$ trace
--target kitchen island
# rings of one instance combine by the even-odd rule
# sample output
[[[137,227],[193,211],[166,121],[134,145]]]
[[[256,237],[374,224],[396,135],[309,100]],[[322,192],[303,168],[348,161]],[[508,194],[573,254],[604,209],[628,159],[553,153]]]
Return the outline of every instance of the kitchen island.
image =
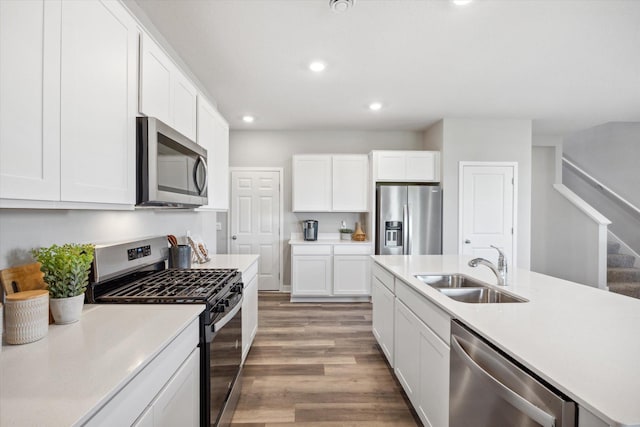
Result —
[[[414,277],[417,274],[436,274],[461,273],[495,286],[496,276],[486,267],[471,268],[467,264],[471,257],[451,255],[438,256],[371,256],[376,264],[395,277],[419,299],[423,299],[451,317],[459,320],[511,357],[580,405],[580,425],[600,425],[627,426],[640,425],[640,406],[637,401],[640,394],[640,342],[636,335],[640,327],[640,301],[605,291],[520,269],[512,269],[507,286],[499,288],[530,301],[523,303],[497,304],[472,304],[455,301]],[[591,424],[584,424],[592,415],[600,419]],[[448,338],[441,332],[439,337],[448,344]]]
[[[205,305],[143,305],[111,304],[107,305],[85,305],[80,322],[68,325],[49,325],[48,335],[36,342],[22,345],[4,345],[0,354],[0,426],[89,425],[130,425],[145,411],[172,376],[182,366],[195,366],[195,408],[183,408],[198,417],[198,339],[199,333],[198,318]]]

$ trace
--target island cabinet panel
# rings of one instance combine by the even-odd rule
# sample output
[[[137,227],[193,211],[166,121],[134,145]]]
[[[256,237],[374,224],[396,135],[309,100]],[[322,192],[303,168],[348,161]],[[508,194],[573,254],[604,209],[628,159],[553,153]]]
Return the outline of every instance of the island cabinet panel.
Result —
[[[372,277],[372,331],[391,367],[394,368],[394,324],[395,298],[392,292],[376,277]]]
[[[394,370],[396,376],[400,382],[414,407],[416,407],[418,402],[418,398],[420,375],[420,320],[400,301],[396,299],[394,325],[395,329],[394,358],[395,363]]]
[[[425,425],[447,427],[449,419],[449,382],[450,348],[424,323],[420,322],[418,326],[419,334],[419,387],[415,405],[417,413]]]

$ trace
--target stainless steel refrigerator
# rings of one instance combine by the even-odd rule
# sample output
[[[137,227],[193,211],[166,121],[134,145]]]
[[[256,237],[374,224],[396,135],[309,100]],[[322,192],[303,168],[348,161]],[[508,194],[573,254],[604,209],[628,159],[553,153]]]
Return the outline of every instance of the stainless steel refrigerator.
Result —
[[[438,185],[408,184],[403,185],[391,184],[376,184],[376,254],[385,255],[442,254],[442,188]]]

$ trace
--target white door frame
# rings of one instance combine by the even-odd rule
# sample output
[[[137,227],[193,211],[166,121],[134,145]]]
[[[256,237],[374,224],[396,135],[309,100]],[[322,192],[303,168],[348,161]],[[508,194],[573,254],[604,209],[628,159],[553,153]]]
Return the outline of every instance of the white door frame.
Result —
[[[518,201],[518,162],[498,161],[493,162],[481,161],[460,161],[459,164],[458,212],[458,254],[462,254],[463,246],[462,240],[463,232],[463,214],[462,210],[463,202],[463,174],[465,166],[510,166],[514,168],[513,197],[513,205],[514,209],[513,214],[512,259],[507,261],[514,269],[517,265],[517,241],[518,229],[517,225]]]
[[[284,274],[283,270],[284,264],[283,255],[283,223],[284,219],[283,180],[284,175],[283,168],[275,167],[229,167],[229,194],[232,195],[232,185],[231,174],[233,171],[260,172],[277,172],[279,176],[279,196],[280,200],[279,207],[280,214],[279,225],[279,235],[278,248],[280,261],[279,262],[280,273],[278,282],[279,284],[279,291],[283,292],[283,280]],[[227,223],[227,253],[230,254],[231,238],[231,208],[232,204],[230,201]]]

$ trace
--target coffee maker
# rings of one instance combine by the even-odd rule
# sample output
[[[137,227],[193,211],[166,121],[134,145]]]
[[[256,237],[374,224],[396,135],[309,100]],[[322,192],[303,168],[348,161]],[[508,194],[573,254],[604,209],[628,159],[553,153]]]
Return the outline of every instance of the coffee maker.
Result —
[[[318,232],[318,220],[306,220],[302,222],[303,234],[305,241],[316,241]]]

